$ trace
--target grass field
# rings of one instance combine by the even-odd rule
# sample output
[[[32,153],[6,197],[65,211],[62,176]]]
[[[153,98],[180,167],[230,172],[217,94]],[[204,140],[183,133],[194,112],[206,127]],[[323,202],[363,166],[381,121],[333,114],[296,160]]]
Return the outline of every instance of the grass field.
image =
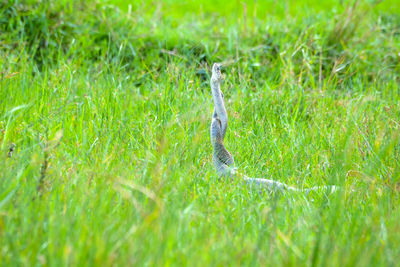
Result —
[[[223,266],[230,265],[315,266],[397,266],[400,256],[400,1],[394,1],[229,1],[216,0],[166,1],[27,1],[0,0],[0,266],[103,266],[156,265]],[[230,123],[224,143],[234,156],[237,167],[249,176],[271,178],[300,188],[333,184],[342,186],[342,190],[327,197],[322,191],[312,195],[259,193],[234,180],[218,178],[213,169],[209,128],[213,105],[209,83],[210,67],[213,62],[224,62],[224,91]]]

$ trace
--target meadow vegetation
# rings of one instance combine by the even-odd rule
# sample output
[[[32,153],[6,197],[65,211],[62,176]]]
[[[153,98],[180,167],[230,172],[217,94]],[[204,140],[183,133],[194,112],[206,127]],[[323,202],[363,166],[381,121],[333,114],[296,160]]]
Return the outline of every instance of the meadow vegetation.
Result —
[[[339,266],[396,266],[400,255],[400,144],[400,1],[340,1],[332,0],[272,1],[232,1],[212,0],[182,1],[64,0],[58,1],[0,0],[0,265],[8,266],[157,265],[206,265]],[[321,185],[340,185],[344,189],[328,197],[322,191],[306,196],[299,194],[273,194],[252,190],[237,181],[217,177],[212,167],[212,149],[209,136],[209,127],[213,105],[209,86],[210,68],[213,62],[225,62],[223,92],[230,120],[225,142],[241,171],[249,176],[271,178],[300,188]]]

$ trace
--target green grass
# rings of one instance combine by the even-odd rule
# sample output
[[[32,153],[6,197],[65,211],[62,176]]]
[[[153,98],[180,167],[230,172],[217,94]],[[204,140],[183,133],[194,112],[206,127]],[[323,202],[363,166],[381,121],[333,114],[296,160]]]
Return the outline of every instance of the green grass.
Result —
[[[205,265],[380,266],[396,266],[400,255],[400,161],[400,5],[398,1],[277,1],[233,1],[225,6],[224,1],[137,1],[132,4],[123,0],[95,1],[10,1],[0,0],[0,266],[158,265]],[[271,178],[299,187],[333,184],[341,185],[343,190],[327,197],[321,192],[311,195],[260,193],[232,180],[217,178],[212,167],[209,131],[212,103],[208,80],[212,62],[225,62],[223,89],[229,117],[229,125],[225,142],[241,171],[250,176]],[[12,158],[7,156],[12,142],[16,145]]]

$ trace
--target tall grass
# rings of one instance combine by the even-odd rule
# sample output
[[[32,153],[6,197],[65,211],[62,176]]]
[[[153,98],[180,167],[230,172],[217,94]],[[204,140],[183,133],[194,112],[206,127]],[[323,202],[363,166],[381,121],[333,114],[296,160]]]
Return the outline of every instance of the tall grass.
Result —
[[[400,254],[399,151],[400,5],[395,1],[371,2],[359,1],[231,1],[159,1],[63,1],[0,1],[0,262],[5,266],[32,265],[240,265],[395,265]],[[215,175],[211,162],[212,149],[208,135],[212,104],[208,80],[212,62],[225,62],[223,89],[230,121],[225,142],[239,168],[249,176],[271,178],[299,187],[333,184],[341,185],[343,190],[327,197],[322,191],[309,196],[293,194],[270,194],[249,189],[236,180],[220,179]]]

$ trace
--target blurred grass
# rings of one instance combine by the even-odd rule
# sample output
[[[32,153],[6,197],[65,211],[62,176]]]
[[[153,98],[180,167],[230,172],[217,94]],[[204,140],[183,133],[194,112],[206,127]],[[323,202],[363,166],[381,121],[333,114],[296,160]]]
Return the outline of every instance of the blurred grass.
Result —
[[[396,1],[232,1],[229,5],[223,1],[97,1],[2,1],[0,9],[0,263],[11,266],[26,265],[240,265],[395,265],[399,254],[399,150],[400,4]],[[240,169],[250,176],[273,178],[299,187],[332,184],[342,185],[346,190],[328,198],[321,193],[312,196],[259,194],[235,181],[216,178],[211,165],[211,147],[208,134],[212,105],[208,82],[211,63],[226,62],[224,89],[230,121],[225,142]],[[11,158],[7,156],[12,142],[16,146]]]

